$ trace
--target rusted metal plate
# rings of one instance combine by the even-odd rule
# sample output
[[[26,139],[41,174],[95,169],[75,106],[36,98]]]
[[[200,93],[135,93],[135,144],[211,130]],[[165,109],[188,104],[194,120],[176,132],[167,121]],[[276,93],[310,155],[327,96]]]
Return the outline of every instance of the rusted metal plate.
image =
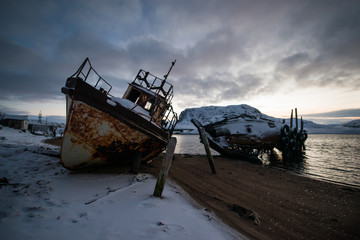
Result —
[[[130,110],[125,108],[120,105],[112,106],[107,102],[109,98],[106,95],[102,94],[97,90],[85,82],[77,80],[76,86],[72,96],[73,100],[84,102],[90,106],[95,108],[119,120],[132,128],[152,136],[158,140],[168,142],[168,134],[162,130],[162,129]]]
[[[61,162],[66,168],[73,169],[84,167],[90,165],[109,162],[120,163],[126,163],[132,160],[132,155],[135,151],[142,152],[143,160],[149,159],[160,153],[164,147],[164,142],[159,141],[144,133],[135,129],[115,118],[81,101],[72,100],[69,115],[67,121],[67,128],[64,134],[64,138],[61,151]]]

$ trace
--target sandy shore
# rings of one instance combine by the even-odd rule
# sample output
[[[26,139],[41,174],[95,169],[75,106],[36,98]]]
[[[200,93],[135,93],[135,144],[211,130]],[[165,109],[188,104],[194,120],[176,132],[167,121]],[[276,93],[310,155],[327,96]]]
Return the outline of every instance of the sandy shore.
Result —
[[[212,175],[206,156],[182,155],[176,155],[169,173],[169,177],[183,188],[194,200],[214,213],[226,223],[233,228],[251,239],[360,239],[360,189],[319,181],[288,173],[282,170],[262,166],[240,161],[231,160],[220,157],[214,157],[217,173]],[[142,171],[147,171],[156,175],[162,160],[161,155],[148,166],[143,166]]]

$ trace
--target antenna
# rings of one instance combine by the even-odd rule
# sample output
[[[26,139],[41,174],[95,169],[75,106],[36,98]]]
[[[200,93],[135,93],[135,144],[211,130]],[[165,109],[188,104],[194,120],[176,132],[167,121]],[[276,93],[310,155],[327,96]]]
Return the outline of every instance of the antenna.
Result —
[[[42,123],[42,114],[41,109],[38,116],[38,123]]]
[[[176,58],[172,63],[172,64],[167,74],[165,75],[164,76],[164,80],[165,82],[172,69],[176,62]]]

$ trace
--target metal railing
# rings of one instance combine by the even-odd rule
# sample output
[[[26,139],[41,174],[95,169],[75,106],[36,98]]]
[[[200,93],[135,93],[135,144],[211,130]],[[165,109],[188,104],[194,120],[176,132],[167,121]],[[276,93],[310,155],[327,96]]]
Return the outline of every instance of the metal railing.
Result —
[[[161,97],[165,100],[167,104],[167,108],[164,112],[162,118],[162,122],[161,126],[163,130],[169,131],[171,135],[176,124],[178,120],[177,114],[174,111],[171,105],[171,102],[173,98],[173,86],[164,79],[159,78],[146,71],[140,69],[138,73],[133,82],[134,83],[144,88],[149,91],[153,92],[155,95],[155,97]],[[151,120],[152,122],[152,117]]]
[[[82,64],[79,68],[71,77],[80,78],[84,81],[87,82],[94,87],[98,89],[102,89],[106,91],[107,93],[108,94],[112,88],[111,84],[110,84],[98,74],[91,64],[89,58],[86,58]],[[108,88],[103,88],[104,84],[106,84]]]
[[[140,69],[138,73],[133,82],[147,89],[164,98],[166,102],[171,102],[173,95],[173,86],[170,84],[166,82],[166,80],[159,78],[152,74],[141,69]]]
[[[140,69],[138,73],[133,82],[139,85],[149,91],[155,94],[155,97],[163,97],[167,104],[167,108],[164,112],[162,117],[162,121],[160,126],[163,130],[168,131],[172,136],[172,133],[178,120],[178,116],[174,111],[171,105],[171,101],[173,97],[173,86],[164,80],[157,77],[141,69]],[[89,59],[87,57],[79,68],[70,78],[80,78],[94,87],[100,90],[105,92],[109,100],[113,102],[113,95],[109,94],[112,87],[107,81],[100,76],[92,66]],[[151,115],[150,120],[152,123],[154,120]],[[107,89],[103,88],[104,84],[107,85]],[[152,82],[150,84],[148,79]]]

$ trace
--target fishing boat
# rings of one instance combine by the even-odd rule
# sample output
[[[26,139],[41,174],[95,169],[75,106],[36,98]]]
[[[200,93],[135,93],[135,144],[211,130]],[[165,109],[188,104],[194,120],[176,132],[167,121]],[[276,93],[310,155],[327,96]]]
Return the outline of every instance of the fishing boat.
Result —
[[[61,150],[61,162],[64,167],[70,169],[78,169],[101,164],[115,164],[122,163],[127,164],[131,163],[135,172],[141,161],[148,161],[155,157],[165,149],[172,134],[178,120],[177,115],[173,110],[171,103],[173,96],[173,86],[167,82],[167,78],[176,60],[172,64],[164,78],[159,78],[144,70],[140,69],[135,78],[129,85],[122,98],[116,97],[110,94],[112,86],[96,72],[87,57],[77,71],[67,79],[65,86],[60,90],[66,95],[66,123]]]

